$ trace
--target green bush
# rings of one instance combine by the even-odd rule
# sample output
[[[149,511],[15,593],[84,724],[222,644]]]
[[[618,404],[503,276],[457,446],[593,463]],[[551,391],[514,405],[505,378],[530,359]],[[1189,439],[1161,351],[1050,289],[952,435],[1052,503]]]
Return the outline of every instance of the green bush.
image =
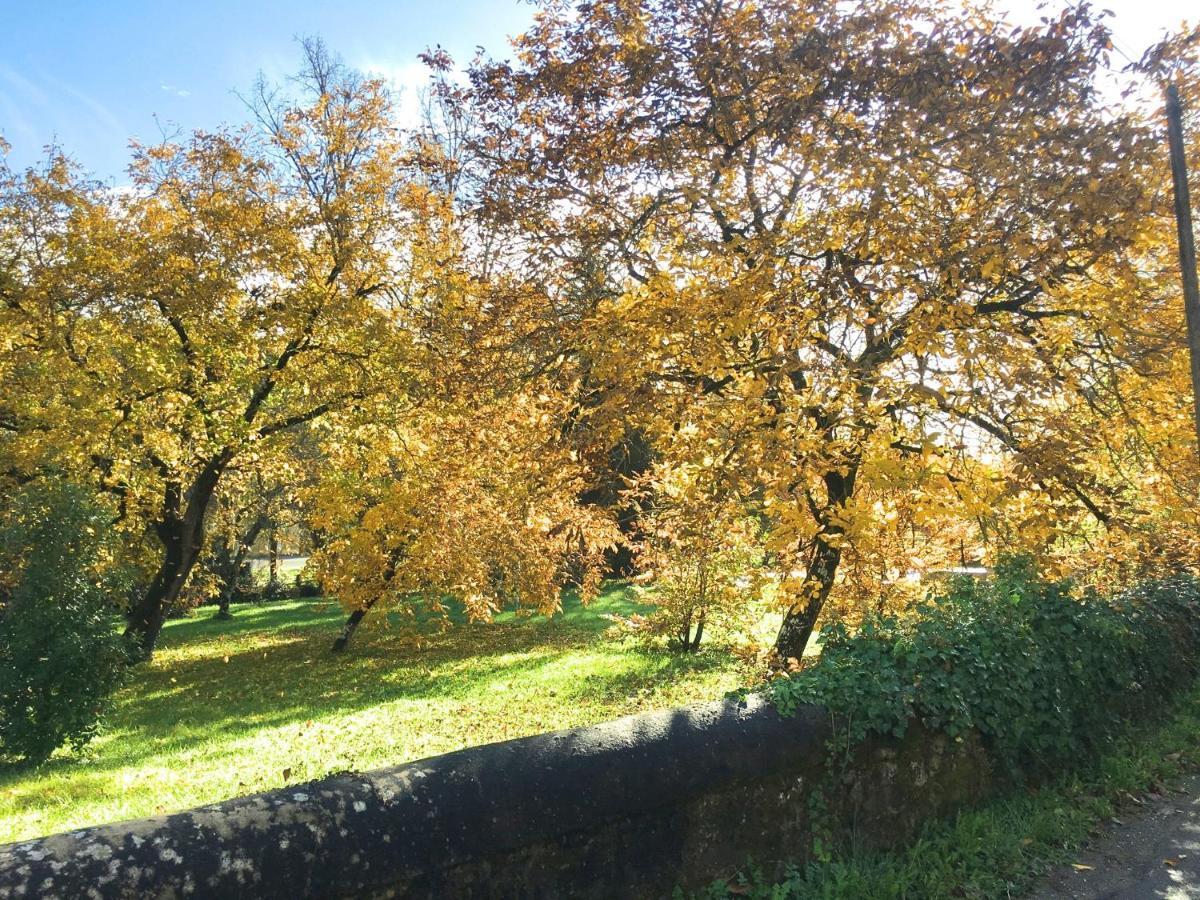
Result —
[[[127,657],[109,599],[120,587],[106,563],[105,543],[111,516],[79,489],[61,482],[26,488],[6,499],[6,508],[0,519],[0,568],[6,580],[0,588],[0,755],[30,763],[42,761],[63,744],[79,749],[93,737],[110,698],[123,679]]]
[[[854,633],[837,624],[823,629],[823,651],[816,665],[770,686],[774,701],[784,713],[805,702],[826,706],[840,725],[839,742],[850,748],[872,732],[901,736],[913,719],[953,736],[978,731],[994,760],[1012,775],[1049,771],[1093,749],[1130,713],[1154,703],[1190,681],[1200,661],[1200,582],[1184,576],[1149,583],[1107,599],[1091,593],[1075,598],[1068,583],[1040,582],[1027,561],[1010,560],[988,581],[959,580],[906,617],[871,617]]]

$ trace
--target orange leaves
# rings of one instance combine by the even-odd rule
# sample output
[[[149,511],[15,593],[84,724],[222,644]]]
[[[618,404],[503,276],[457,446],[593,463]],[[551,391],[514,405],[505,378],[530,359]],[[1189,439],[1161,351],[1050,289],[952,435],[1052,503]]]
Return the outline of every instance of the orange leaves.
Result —
[[[1061,541],[1088,541],[1119,496],[1096,457],[1121,412],[1112,385],[1146,370],[1143,339],[1168,323],[1133,258],[1154,212],[1156,139],[1147,124],[1100,108],[1094,90],[1106,43],[1089,11],[1076,11],[1042,27],[1010,30],[980,12],[959,13],[938,4],[846,6],[775,1],[755,5],[755,16],[691,3],[641,3],[627,16],[616,3],[591,4],[573,18],[548,17],[521,42],[526,55],[519,69],[479,69],[490,90],[481,108],[497,146],[521,147],[503,171],[537,236],[521,270],[551,287],[569,321],[585,323],[570,339],[596,389],[591,421],[635,422],[656,445],[656,500],[676,505],[713,482],[767,520],[767,540],[784,584],[815,578],[836,597],[881,595],[911,568],[945,566],[1006,544],[1043,551]],[[637,62],[637,78],[618,78],[622,60],[648,41],[661,51]],[[808,573],[814,547],[834,548],[840,572]]]
[[[506,459],[519,435],[516,423],[499,435],[483,417],[474,419],[475,437],[436,435],[422,429],[469,421],[460,404],[491,401],[519,367],[502,352],[528,334],[538,298],[514,281],[494,288],[466,265],[464,240],[452,201],[428,178],[428,151],[412,155],[381,83],[358,76],[311,42],[296,97],[260,86],[255,95],[256,128],[202,134],[136,151],[133,190],[119,193],[89,184],[60,159],[25,180],[2,171],[0,247],[13,253],[14,301],[0,308],[0,374],[20,373],[29,408],[11,409],[21,428],[0,434],[0,455],[30,471],[46,465],[70,469],[121,498],[121,526],[139,543],[186,501],[189,516],[216,521],[211,494],[239,496],[251,471],[294,484],[317,469],[328,480],[325,493],[312,499],[313,520],[326,527],[344,529],[356,566],[347,565],[347,581],[366,591],[431,508],[438,528],[463,534],[469,483],[486,495],[492,487],[480,473],[462,476],[483,447]],[[366,501],[381,480],[405,472],[419,458],[435,471],[400,483],[432,492],[417,503],[407,496],[385,511]],[[524,516],[522,496],[496,499],[497,523],[542,521]],[[425,534],[428,571],[438,558],[453,566],[431,527]],[[408,425],[418,403],[450,411]],[[528,578],[545,604],[548,563]],[[365,515],[357,535],[346,527],[344,507]],[[373,455],[353,453],[352,442],[380,440]],[[480,563],[462,581],[485,583],[487,563]],[[544,409],[534,419],[540,434],[552,430]],[[557,506],[546,513],[556,524],[570,516]],[[545,462],[526,452],[523,459],[535,471]],[[8,393],[0,401],[0,418],[10,415]],[[550,541],[540,523],[525,530]],[[499,548],[501,523],[490,535]],[[520,541],[520,525],[505,534]]]
[[[25,178],[3,173],[0,376],[22,389],[0,399],[0,449],[7,467],[84,470],[124,502],[124,527],[138,536],[164,516],[164,496],[186,496],[210,462],[291,477],[308,465],[321,470],[296,501],[331,539],[317,562],[351,607],[383,596],[401,608],[418,594],[435,617],[453,594],[479,619],[508,604],[551,611],[567,578],[594,588],[602,552],[618,539],[607,516],[581,502],[609,450],[633,431],[654,446],[653,501],[728,530],[731,542],[755,518],[787,597],[883,598],[907,572],[1005,546],[1094,560],[1102,551],[1133,560],[1137,537],[1183,559],[1195,468],[1180,451],[1181,372],[1159,195],[1154,127],[1100,107],[1094,90],[1106,40],[1086,6],[1040,28],[1008,30],[987,15],[931,2],[860,4],[766,0],[754,4],[605,0],[575,11],[548,7],[517,45],[519,62],[476,65],[470,87],[449,84],[445,53],[428,53],[448,133],[401,134],[383,84],[350,71],[311,42],[297,98],[256,90],[256,133],[226,129],[136,151],[133,191],[118,194],[86,183],[61,156]],[[680,580],[715,552],[683,523],[647,506],[647,531],[676,549]]]
[[[469,620],[487,620],[503,608],[527,609],[549,614],[558,610],[560,591],[569,580],[580,584],[586,596],[597,590],[602,556],[619,538],[606,513],[578,502],[586,486],[586,469],[576,448],[555,438],[567,409],[563,398],[542,391],[510,395],[497,402],[435,409],[407,417],[401,449],[393,458],[393,474],[379,479],[355,479],[360,492],[352,499],[340,490],[327,505],[322,498],[335,484],[315,486],[311,499],[319,508],[337,509],[340,518],[327,522],[331,538],[315,558],[325,583],[349,609],[377,601],[415,623],[431,615],[449,624],[452,607],[441,600],[454,597]],[[365,450],[374,456],[384,449],[375,444]]]

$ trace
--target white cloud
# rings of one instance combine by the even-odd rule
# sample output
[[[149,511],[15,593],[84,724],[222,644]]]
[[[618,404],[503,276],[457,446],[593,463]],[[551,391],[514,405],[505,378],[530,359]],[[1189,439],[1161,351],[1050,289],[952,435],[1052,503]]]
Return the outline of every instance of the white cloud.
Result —
[[[1178,28],[1184,20],[1197,21],[1198,13],[1194,0],[1106,0],[1094,5],[1094,9],[1108,9],[1114,14],[1106,20],[1113,33],[1115,46],[1118,52],[1136,58],[1150,46],[1162,38],[1165,32]],[[1067,4],[1062,0],[998,0],[996,6],[1017,22],[1030,25],[1043,16],[1055,15]]]

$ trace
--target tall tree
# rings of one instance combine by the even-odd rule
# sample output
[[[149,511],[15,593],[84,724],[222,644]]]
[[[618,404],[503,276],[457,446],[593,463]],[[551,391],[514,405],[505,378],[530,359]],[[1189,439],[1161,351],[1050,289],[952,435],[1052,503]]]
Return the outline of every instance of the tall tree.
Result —
[[[1129,116],[1106,109],[1095,84],[1110,42],[1101,16],[1082,4],[1035,28],[1012,28],[981,10],[955,11],[926,0],[844,3],[807,0],[602,0],[585,4],[545,3],[533,28],[517,41],[518,63],[480,63],[471,75],[485,130],[475,152],[492,164],[489,215],[525,237],[524,273],[549,288],[559,305],[563,358],[582,360],[596,399],[591,415],[633,419],[677,467],[720,466],[770,520],[769,547],[779,563],[785,617],[775,646],[782,656],[799,658],[846,562],[869,550],[888,509],[877,493],[907,483],[975,515],[986,493],[963,491],[982,452],[1017,459],[1006,475],[1058,506],[1082,508],[1103,530],[1119,515],[1081,448],[1093,446],[1095,423],[1055,416],[1064,388],[1084,387],[1098,364],[1129,369],[1118,353],[1123,311],[1110,292],[1078,290],[1100,276],[1111,281],[1135,266],[1130,249],[1153,202],[1153,134]],[[1076,428],[1054,441],[1054,428]]]
[[[393,105],[383,84],[346,69],[317,43],[309,42],[295,98],[259,84],[252,102],[257,124],[138,149],[125,192],[87,183],[58,155],[45,170],[3,175],[4,319],[24,343],[5,346],[8,361],[28,383],[37,402],[3,412],[17,432],[8,457],[30,463],[74,461],[92,466],[101,485],[120,497],[126,528],[154,536],[157,559],[148,586],[128,611],[128,631],[149,656],[167,612],[181,592],[203,549],[206,513],[230,465],[249,456],[265,461],[302,425],[325,421],[329,437],[334,413],[379,403],[402,408],[419,389],[433,330],[454,331],[442,317],[457,318],[451,288],[437,282],[445,204],[420,175],[422,161],[395,126]]]

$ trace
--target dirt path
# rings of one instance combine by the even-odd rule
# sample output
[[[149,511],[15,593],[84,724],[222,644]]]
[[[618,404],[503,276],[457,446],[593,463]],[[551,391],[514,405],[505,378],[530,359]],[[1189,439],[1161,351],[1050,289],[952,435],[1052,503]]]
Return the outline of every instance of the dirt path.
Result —
[[[1050,900],[1056,898],[1123,900],[1149,898],[1165,898],[1169,900],[1200,899],[1200,775],[1193,775],[1174,785],[1162,795],[1144,800],[1143,804],[1127,809],[1120,819],[1104,827],[1070,863],[1053,869],[1028,896],[1029,900]]]

